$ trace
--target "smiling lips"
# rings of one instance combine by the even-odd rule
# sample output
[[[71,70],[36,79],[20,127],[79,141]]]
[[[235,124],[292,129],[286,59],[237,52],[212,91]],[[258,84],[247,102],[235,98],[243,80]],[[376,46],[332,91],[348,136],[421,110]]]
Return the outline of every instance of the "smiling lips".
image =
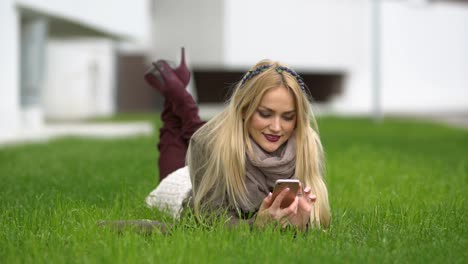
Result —
[[[273,142],[277,142],[280,138],[280,136],[267,134],[264,134],[265,137],[268,141]]]

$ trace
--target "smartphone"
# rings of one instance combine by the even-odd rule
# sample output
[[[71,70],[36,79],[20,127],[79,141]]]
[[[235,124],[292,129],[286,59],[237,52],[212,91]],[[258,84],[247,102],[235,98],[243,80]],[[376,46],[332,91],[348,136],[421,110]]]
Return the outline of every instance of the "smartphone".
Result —
[[[299,191],[300,181],[296,179],[280,179],[275,182],[275,185],[272,196],[273,196],[272,199],[275,200],[278,195],[286,188],[290,189],[286,196],[283,199],[281,203],[280,208],[285,208],[289,206],[294,200]]]

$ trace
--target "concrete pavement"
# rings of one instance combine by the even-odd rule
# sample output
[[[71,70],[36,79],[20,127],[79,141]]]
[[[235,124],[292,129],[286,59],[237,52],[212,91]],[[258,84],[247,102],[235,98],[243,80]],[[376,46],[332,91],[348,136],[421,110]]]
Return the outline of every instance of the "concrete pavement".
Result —
[[[139,122],[117,123],[82,123],[79,122],[75,123],[67,123],[47,124],[41,127],[27,130],[20,130],[16,133],[6,138],[0,139],[0,146],[29,143],[34,142],[44,142],[54,138],[69,136],[73,136],[95,138],[118,138],[141,135],[151,135],[153,132],[153,125],[149,122]]]

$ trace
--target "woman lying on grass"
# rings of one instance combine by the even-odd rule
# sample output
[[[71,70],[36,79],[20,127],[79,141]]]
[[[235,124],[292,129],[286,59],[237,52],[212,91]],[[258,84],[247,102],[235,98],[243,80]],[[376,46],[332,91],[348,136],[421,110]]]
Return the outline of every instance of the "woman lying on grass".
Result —
[[[161,183],[158,188],[163,188],[165,179],[170,179],[175,171],[185,166],[186,160],[189,169],[184,171],[191,176],[191,190],[189,203],[198,219],[209,213],[227,213],[230,224],[246,222],[255,227],[261,227],[274,222],[284,227],[291,225],[305,231],[310,226],[328,228],[330,221],[330,211],[326,186],[323,179],[323,169],[322,147],[317,131],[310,124],[316,125],[308,98],[307,90],[303,81],[296,72],[280,63],[267,60],[261,61],[245,74],[241,81],[237,84],[226,109],[206,123],[202,122],[198,114],[198,108],[192,97],[185,89],[190,79],[190,73],[185,64],[184,53],[182,49],[182,61],[178,68],[173,69],[163,60],[157,61],[145,75],[145,80],[165,97],[164,110],[162,114],[163,126],[160,132],[160,142],[158,146],[160,151],[159,166]],[[286,188],[273,200],[272,192],[277,179],[297,179],[302,183],[298,194],[290,205],[284,208],[280,205],[290,190]]]

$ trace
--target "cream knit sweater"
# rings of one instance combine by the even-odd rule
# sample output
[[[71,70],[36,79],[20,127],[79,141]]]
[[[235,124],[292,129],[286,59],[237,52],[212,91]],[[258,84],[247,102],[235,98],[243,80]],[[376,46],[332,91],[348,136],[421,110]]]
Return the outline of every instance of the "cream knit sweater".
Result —
[[[183,208],[183,203],[191,194],[192,187],[190,177],[189,170],[187,166],[186,166],[171,173],[165,178],[161,181],[159,185],[146,197],[145,201],[148,207],[153,208],[158,208],[159,210],[166,211],[170,215],[172,215],[175,219],[179,218]]]

